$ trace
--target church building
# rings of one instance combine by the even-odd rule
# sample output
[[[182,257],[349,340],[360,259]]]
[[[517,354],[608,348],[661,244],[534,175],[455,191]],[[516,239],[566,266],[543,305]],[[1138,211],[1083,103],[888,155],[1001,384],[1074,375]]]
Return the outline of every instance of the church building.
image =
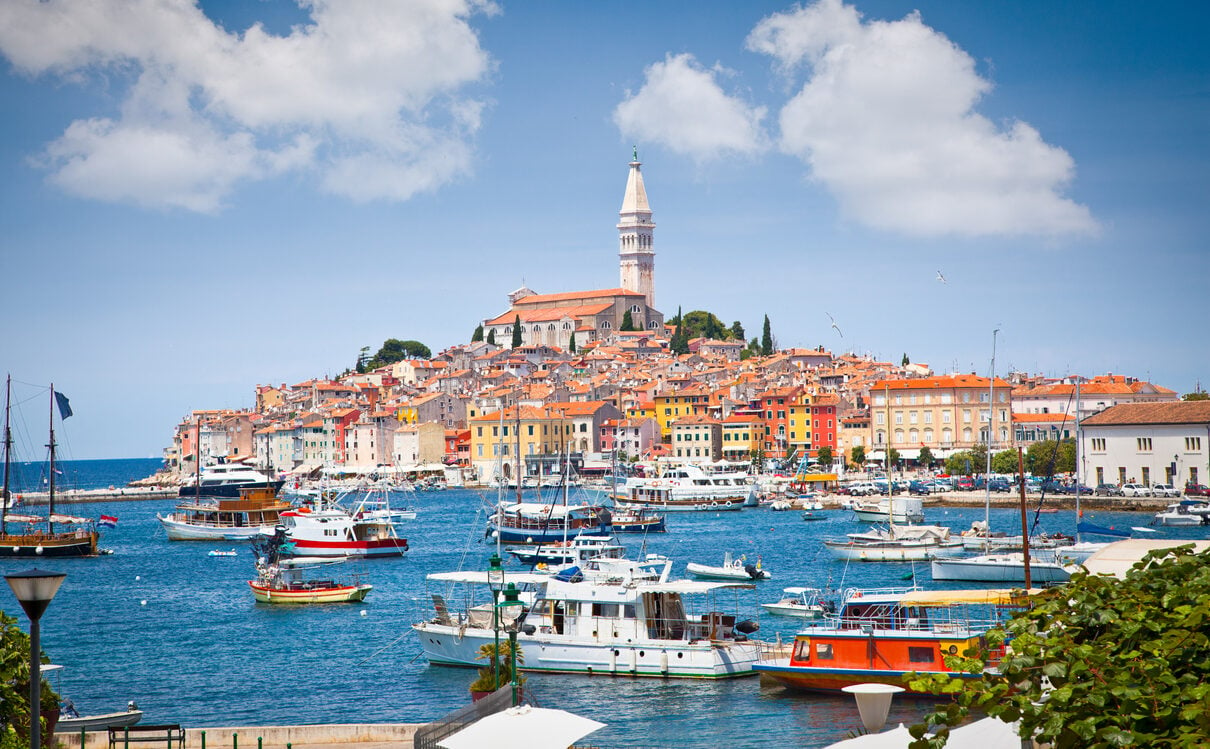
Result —
[[[522,345],[544,345],[567,349],[574,333],[577,345],[607,340],[622,328],[625,315],[629,312],[633,330],[663,331],[664,317],[654,307],[654,224],[636,151],[632,161],[617,225],[619,234],[620,284],[617,288],[540,295],[525,286],[508,295],[510,310],[483,322],[485,337],[494,331],[494,341],[507,346],[512,339],[514,322],[520,320]]]

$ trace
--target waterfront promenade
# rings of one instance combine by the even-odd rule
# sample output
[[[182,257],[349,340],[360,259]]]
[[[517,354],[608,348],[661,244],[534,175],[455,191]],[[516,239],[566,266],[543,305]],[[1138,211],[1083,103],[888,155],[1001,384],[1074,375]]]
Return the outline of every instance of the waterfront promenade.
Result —
[[[304,749],[346,748],[367,749],[394,749],[411,744],[416,731],[427,724],[403,723],[384,723],[380,724],[339,724],[317,725],[189,728],[185,730],[185,746],[191,749],[200,749],[203,745],[203,732],[207,749],[229,749],[240,746],[250,749],[254,747]],[[86,733],[85,749],[109,749],[108,732],[103,730]],[[78,749],[80,745],[80,733],[55,732],[55,742],[66,749]]]

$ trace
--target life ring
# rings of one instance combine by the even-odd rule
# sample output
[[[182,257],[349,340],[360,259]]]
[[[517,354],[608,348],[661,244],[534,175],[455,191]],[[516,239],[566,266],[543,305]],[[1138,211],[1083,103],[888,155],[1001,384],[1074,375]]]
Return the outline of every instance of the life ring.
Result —
[[[713,501],[712,500],[709,504],[710,508],[717,507],[717,502]]]
[[[732,502],[728,500],[723,503],[724,507],[730,507],[732,506]]]

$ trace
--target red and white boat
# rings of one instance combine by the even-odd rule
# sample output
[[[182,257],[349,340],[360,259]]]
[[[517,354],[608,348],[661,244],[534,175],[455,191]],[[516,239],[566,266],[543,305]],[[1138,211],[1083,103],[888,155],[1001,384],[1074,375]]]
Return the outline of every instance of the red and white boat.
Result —
[[[351,602],[362,602],[373,587],[363,581],[358,574],[350,575],[343,579],[326,576],[306,575],[301,568],[291,566],[289,560],[282,560],[271,564],[257,564],[258,578],[247,581],[257,602],[275,604],[305,604]]]
[[[302,508],[281,513],[280,521],[288,540],[293,546],[292,553],[297,556],[320,557],[401,557],[408,551],[407,541],[399,535],[391,519],[375,513],[353,514],[340,507],[332,506],[313,510]]]

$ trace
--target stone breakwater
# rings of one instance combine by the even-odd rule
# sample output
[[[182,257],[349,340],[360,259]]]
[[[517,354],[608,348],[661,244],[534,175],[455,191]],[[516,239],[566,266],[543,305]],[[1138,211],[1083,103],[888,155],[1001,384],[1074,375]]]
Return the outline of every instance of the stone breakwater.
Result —
[[[101,489],[56,491],[55,496],[56,505],[61,504],[120,501],[129,500],[146,500],[172,498],[178,496],[178,487],[129,487],[112,487]],[[20,503],[28,506],[49,504],[49,494],[45,492],[23,492],[15,495]]]

